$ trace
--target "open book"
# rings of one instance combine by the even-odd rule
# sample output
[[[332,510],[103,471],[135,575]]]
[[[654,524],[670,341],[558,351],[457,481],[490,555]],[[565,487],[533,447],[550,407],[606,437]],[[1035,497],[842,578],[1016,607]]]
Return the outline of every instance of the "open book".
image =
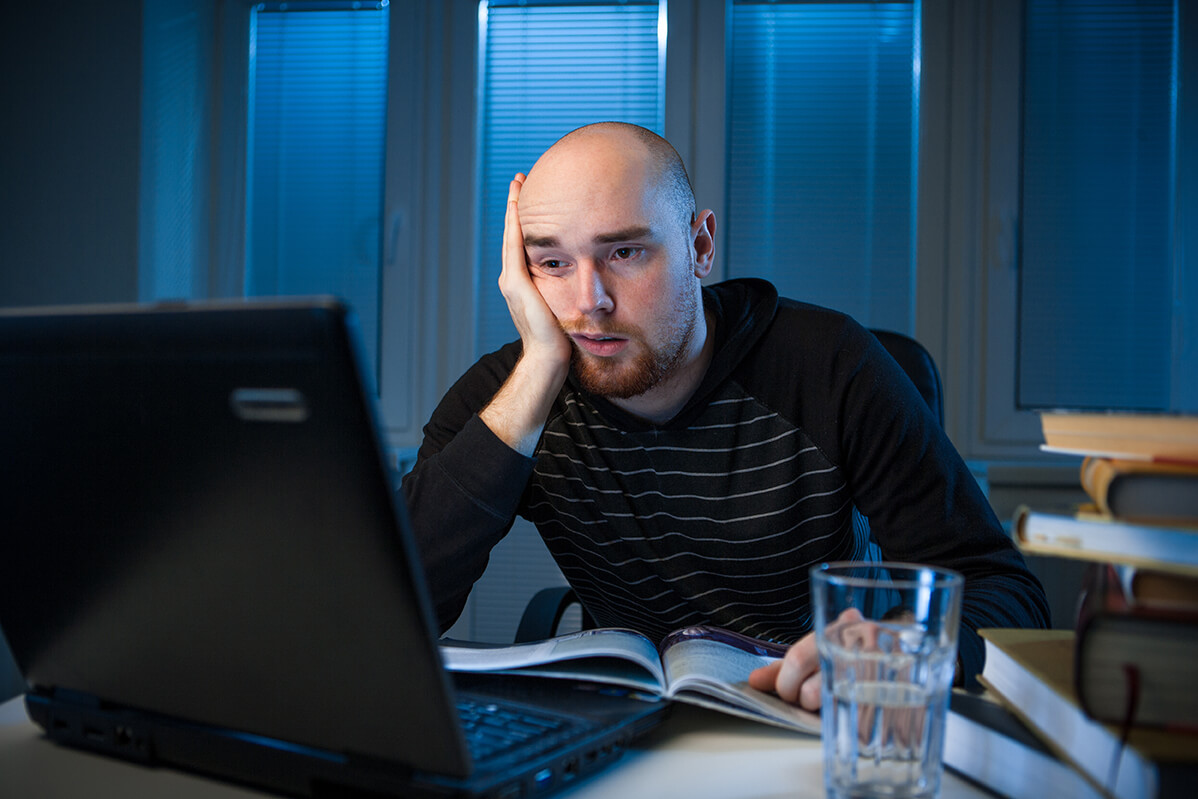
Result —
[[[501,672],[586,680],[620,686],[661,697],[694,704],[804,732],[818,734],[820,729],[819,715],[795,707],[773,695],[748,687],[748,673],[783,656],[786,647],[717,628],[693,626],[670,633],[657,648],[646,636],[632,630],[613,628],[586,630],[536,642],[511,645],[480,644],[442,640],[441,651],[446,668],[453,671],[476,672]]]

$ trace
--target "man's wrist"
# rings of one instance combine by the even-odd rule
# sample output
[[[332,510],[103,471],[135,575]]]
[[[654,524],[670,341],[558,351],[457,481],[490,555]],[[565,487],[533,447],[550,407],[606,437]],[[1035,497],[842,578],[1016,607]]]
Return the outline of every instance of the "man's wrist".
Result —
[[[551,361],[540,361],[526,354],[522,356],[497,393],[478,416],[498,438],[520,454],[531,457],[539,440],[553,402],[564,383],[568,370],[568,364],[558,364]]]

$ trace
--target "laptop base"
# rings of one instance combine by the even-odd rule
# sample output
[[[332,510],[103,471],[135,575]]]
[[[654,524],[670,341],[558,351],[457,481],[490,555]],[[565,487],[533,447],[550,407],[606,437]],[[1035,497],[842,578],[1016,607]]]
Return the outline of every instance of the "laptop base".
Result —
[[[547,795],[594,774],[617,762],[631,743],[661,722],[670,705],[608,686],[524,677],[455,674],[459,696],[509,703],[560,696],[573,717],[583,721],[576,755],[562,761],[551,751],[528,767],[528,760],[519,749],[462,780],[406,769],[393,763],[314,748],[227,729],[186,723],[174,718],[113,706],[83,695],[27,693],[25,699],[28,715],[55,743],[153,767],[165,766],[287,795],[315,799],[340,799],[394,796],[435,798],[464,796],[509,799]],[[639,720],[613,728],[605,722],[610,719],[626,719],[630,712],[640,713]],[[508,767],[518,761],[526,766],[515,773]]]

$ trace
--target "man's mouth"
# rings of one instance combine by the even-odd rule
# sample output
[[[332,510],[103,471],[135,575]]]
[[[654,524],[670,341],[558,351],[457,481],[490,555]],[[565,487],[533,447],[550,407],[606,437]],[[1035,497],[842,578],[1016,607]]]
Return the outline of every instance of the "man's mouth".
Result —
[[[576,342],[580,349],[593,355],[604,357],[614,355],[622,351],[628,342],[627,338],[596,333],[576,333],[571,334],[572,339]]]

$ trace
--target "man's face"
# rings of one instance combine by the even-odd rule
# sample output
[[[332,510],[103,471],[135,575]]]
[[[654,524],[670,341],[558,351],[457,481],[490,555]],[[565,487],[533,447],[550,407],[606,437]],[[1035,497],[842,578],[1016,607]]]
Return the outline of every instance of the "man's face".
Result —
[[[592,393],[615,398],[637,397],[662,382],[687,358],[692,342],[700,303],[688,227],[678,210],[659,200],[647,161],[604,143],[581,152],[576,148],[555,158],[543,158],[529,176],[519,198],[519,215],[533,281],[574,345],[573,368],[582,386]]]

